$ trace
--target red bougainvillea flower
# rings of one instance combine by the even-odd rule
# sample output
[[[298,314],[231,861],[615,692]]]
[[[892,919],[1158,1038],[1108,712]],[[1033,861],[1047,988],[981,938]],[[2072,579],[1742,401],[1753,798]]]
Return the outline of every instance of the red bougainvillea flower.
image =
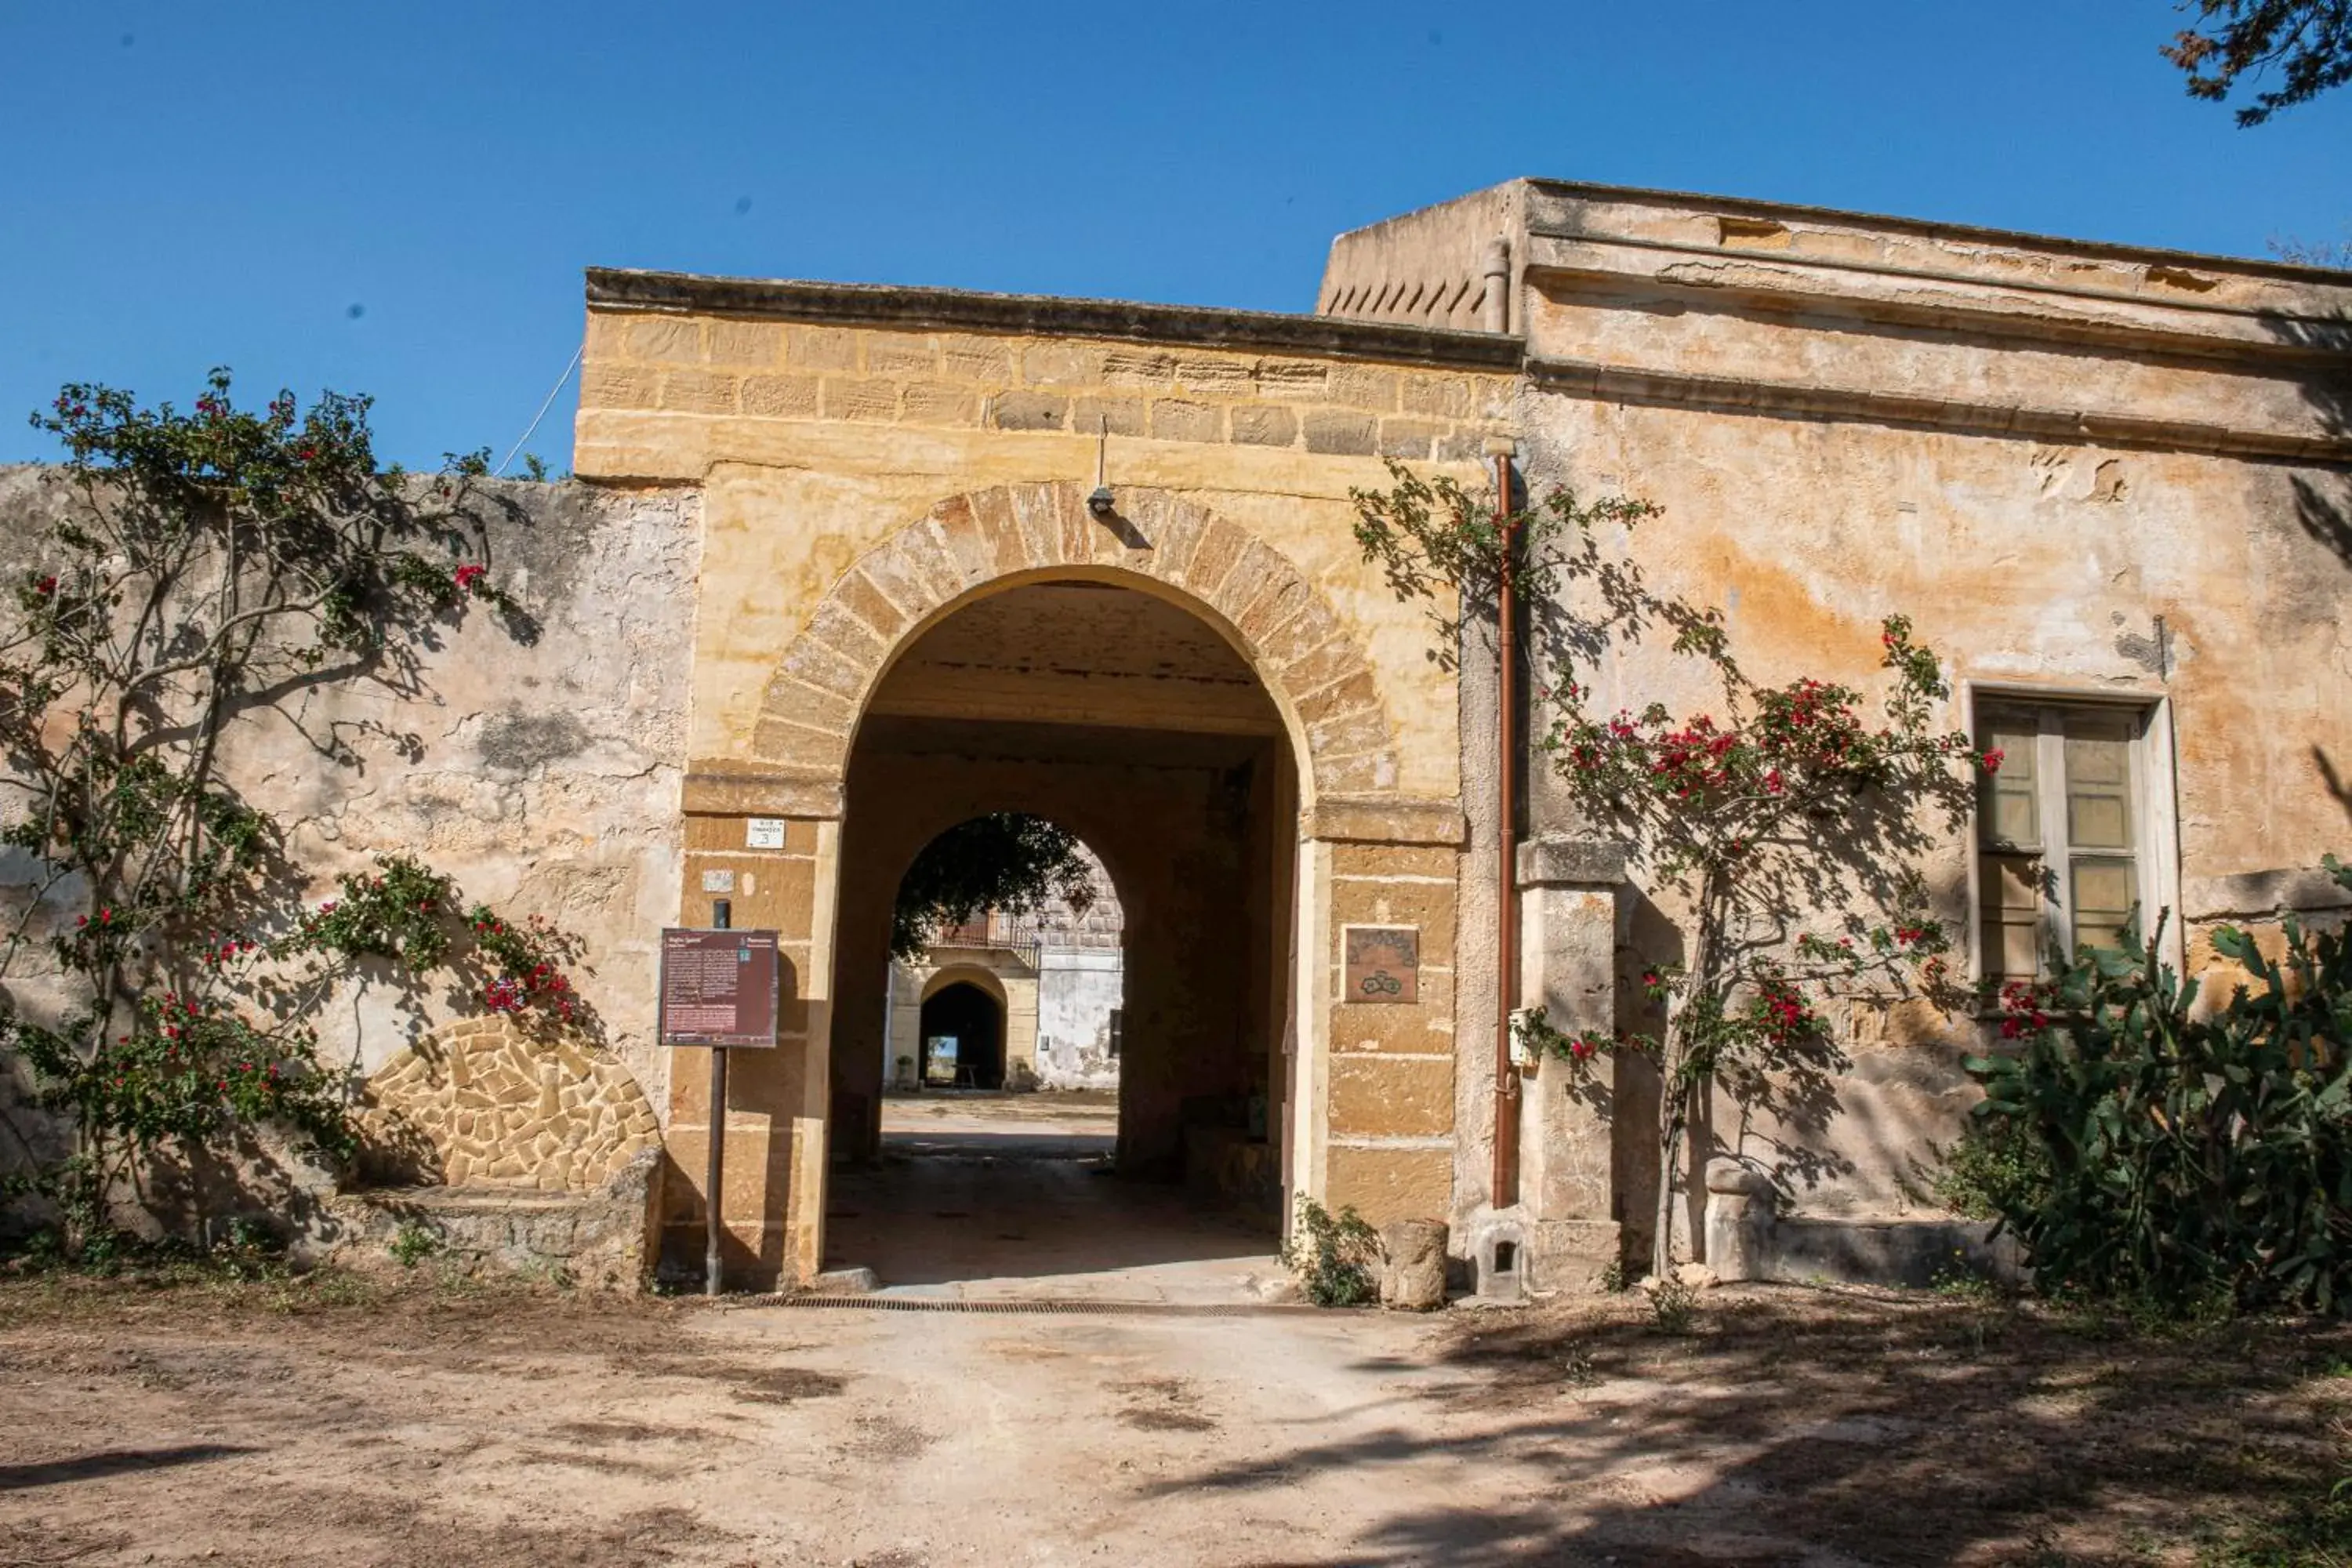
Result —
[[[41,578],[36,585],[36,592],[45,597],[53,595],[57,590],[58,579],[54,575],[48,575]]]
[[[1987,774],[1996,774],[2005,759],[2004,750],[1995,748],[1985,752],[1981,756],[1980,763]]]
[[[471,592],[478,582],[486,575],[487,568],[484,564],[469,563],[457,567],[453,575],[455,585],[462,592]]]

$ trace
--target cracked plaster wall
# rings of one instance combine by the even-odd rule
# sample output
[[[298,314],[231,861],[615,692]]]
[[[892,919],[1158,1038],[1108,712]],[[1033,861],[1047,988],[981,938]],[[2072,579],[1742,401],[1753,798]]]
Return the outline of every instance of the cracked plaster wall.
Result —
[[[2341,898],[2298,872],[2352,839],[2352,794],[2341,787],[2352,745],[2352,486],[2343,469],[2202,452],[2051,442],[1868,421],[1622,403],[1530,389],[1523,397],[1523,464],[1534,486],[1642,496],[1664,505],[1664,516],[1602,547],[1639,561],[1652,590],[1722,606],[1742,668],[1761,683],[1810,675],[1879,690],[1877,620],[1905,611],[1956,680],[2168,702],[2176,739],[2179,910],[2191,972],[2211,965],[2210,929],[2225,919],[2262,919],[2308,896],[2323,908]],[[1719,1138],[1791,1173],[1798,1212],[1883,1216],[1914,1209],[1917,1173],[1976,1097],[1958,1058],[1981,1047],[1978,1025],[1912,1004],[1851,1020],[1852,1069],[1836,1084],[1840,1109],[1824,1128],[1739,1122],[1728,1103],[1717,1108]],[[1661,700],[1676,712],[1707,711],[1722,699],[1703,670],[1653,639],[1612,652],[1587,673],[1601,711]],[[1636,994],[1628,976],[1675,952],[1674,899],[1636,867],[1621,904],[1619,997]],[[2290,405],[2324,414],[2326,389],[2262,381],[2211,416],[2263,428]],[[1967,933],[1968,847],[1950,839],[1924,866],[1943,913]],[[1937,348],[1978,356],[1985,381],[2032,393],[2042,368],[2003,344]],[[1530,827],[1574,836],[1574,812],[1541,766],[1536,767]],[[1891,341],[1838,361],[1846,375],[1902,381],[1905,364]],[[1828,336],[1791,321],[1781,372],[1799,381]],[[1697,363],[1706,340],[1651,338],[1655,363]],[[2073,395],[2053,370],[2039,384],[2044,401]],[[1621,1003],[1621,1023],[1652,1027],[1634,1003]],[[1537,334],[1567,323],[1536,306]],[[1963,726],[1958,693],[1938,723]],[[1590,318],[1575,347],[1595,353]],[[2134,374],[2161,381],[2163,366],[2147,362]]]
[[[675,920],[682,851],[679,810],[699,542],[699,494],[690,490],[498,482],[486,487],[505,507],[490,528],[490,581],[518,598],[540,626],[534,640],[517,641],[483,610],[436,634],[411,683],[347,682],[299,694],[230,730],[224,752],[233,783],[285,826],[289,856],[312,875],[309,901],[330,896],[335,873],[363,868],[374,853],[405,851],[454,876],[466,894],[513,915],[543,914],[584,942],[576,982],[604,1024],[604,1045],[655,1105],[667,1104],[667,1062],[654,1043],[658,931]],[[387,986],[346,988],[318,1023],[328,1056],[374,1075],[430,1028],[479,1012],[470,997],[436,990],[416,1001],[424,1024]],[[0,468],[0,515],[9,519],[0,573],[30,565],[39,526],[56,519],[68,500],[53,469]],[[341,766],[318,749],[331,737],[349,744],[357,762]]]

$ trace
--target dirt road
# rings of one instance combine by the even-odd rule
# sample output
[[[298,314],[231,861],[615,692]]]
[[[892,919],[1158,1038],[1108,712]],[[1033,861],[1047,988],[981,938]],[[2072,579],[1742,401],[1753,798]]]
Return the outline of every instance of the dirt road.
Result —
[[[2228,1516],[2322,1494],[2352,1381],[2344,1331],[2126,1345],[1978,1302],[1784,1290],[1710,1291],[1692,1334],[1661,1335],[1633,1301],[1439,1319],[1298,1312],[1112,1314],[797,1309],[520,1295],[420,1279],[383,1296],[336,1280],[160,1290],[53,1282],[0,1285],[0,1563],[509,1564],[1414,1563],[1948,1563],[2115,1562]]]
[[[359,1564],[1209,1562],[1311,1561],[1454,1503],[1502,1496],[1512,1478],[1434,1453],[1402,1463],[1444,1432],[1481,1379],[1446,1368],[1433,1352],[1441,1330],[1422,1321],[1297,1314],[1150,1318],[640,1306],[425,1298],[380,1319],[343,1310],[277,1320],[77,1321],[0,1332],[0,1430],[10,1434],[0,1483],[0,1561]],[[1341,1469],[1296,1461],[1335,1444],[1392,1448],[1397,1461]]]

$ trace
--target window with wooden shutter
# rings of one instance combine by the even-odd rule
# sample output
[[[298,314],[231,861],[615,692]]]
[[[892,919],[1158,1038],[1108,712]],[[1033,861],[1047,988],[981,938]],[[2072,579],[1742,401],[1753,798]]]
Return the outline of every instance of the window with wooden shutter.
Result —
[[[2146,785],[2145,710],[2084,703],[2024,703],[2005,700],[1981,707],[1977,719],[1979,746],[2002,752],[2001,766],[1983,781],[1979,804],[1979,936],[1982,973],[1996,983],[2046,973],[2053,950],[2070,953],[2079,946],[2115,947],[2148,904],[2141,819]]]

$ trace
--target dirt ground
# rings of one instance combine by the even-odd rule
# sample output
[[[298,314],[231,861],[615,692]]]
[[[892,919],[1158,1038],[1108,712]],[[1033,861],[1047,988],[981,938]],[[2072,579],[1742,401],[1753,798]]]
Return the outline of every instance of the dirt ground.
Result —
[[[508,1564],[1422,1563],[1834,1564],[2191,1562],[2199,1538],[2310,1502],[2345,1466],[2352,1331],[2263,1325],[2158,1340],[1987,1300],[1850,1290],[1742,1288],[1706,1292],[1686,1333],[1664,1333],[1633,1298],[1412,1318],[1305,1310],[1074,1312],[819,1309],[566,1296],[436,1278],[429,1263],[410,1276],[165,1285],[42,1279],[0,1281],[0,1563]]]

